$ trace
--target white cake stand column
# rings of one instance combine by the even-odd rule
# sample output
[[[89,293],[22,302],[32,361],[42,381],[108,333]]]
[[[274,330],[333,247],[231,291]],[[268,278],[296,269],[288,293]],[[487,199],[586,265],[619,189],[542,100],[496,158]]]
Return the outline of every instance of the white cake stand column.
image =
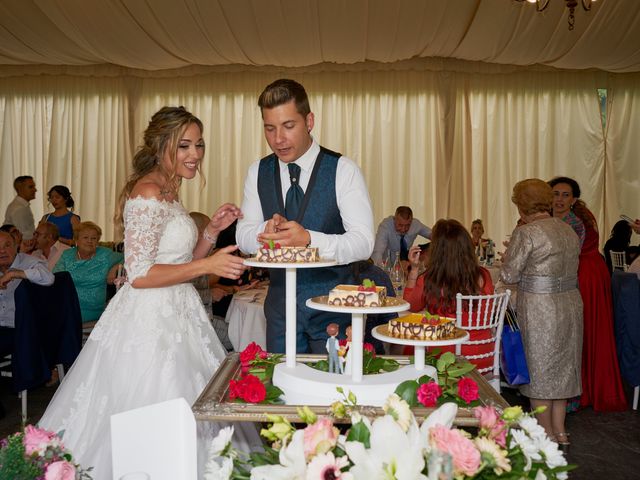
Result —
[[[297,268],[321,268],[333,266],[338,262],[331,260],[322,260],[317,262],[303,263],[280,263],[260,262],[253,258],[249,259],[245,259],[244,264],[248,266],[262,268],[285,269],[285,312],[286,316],[285,327],[285,343],[286,367],[293,369],[296,365],[297,312]]]
[[[286,329],[285,343],[286,365],[289,369],[295,367],[296,363],[297,314],[297,298],[296,291],[297,273],[296,268],[286,268],[285,279],[285,297]]]
[[[364,315],[361,313],[352,313],[352,336],[350,349],[351,351],[352,377],[353,381],[360,382],[363,376],[363,343],[364,321]]]

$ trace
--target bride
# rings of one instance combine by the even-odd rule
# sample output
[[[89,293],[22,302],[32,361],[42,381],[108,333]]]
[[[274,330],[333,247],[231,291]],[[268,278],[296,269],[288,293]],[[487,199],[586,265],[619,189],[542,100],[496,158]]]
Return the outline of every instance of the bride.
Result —
[[[214,274],[233,279],[238,279],[244,269],[242,258],[232,255],[237,246],[225,247],[212,256],[206,257],[219,233],[242,215],[238,207],[227,203],[218,208],[199,239],[195,225],[177,198],[182,179],[193,179],[198,172],[205,150],[201,121],[182,107],[164,107],[153,116],[144,134],[144,142],[133,158],[133,173],[122,192],[117,217],[124,220],[125,263],[128,281],[110,302],[77,359],[54,396],[39,424],[43,427],[56,432],[64,430],[63,441],[84,468],[93,466],[92,476],[96,480],[111,478],[110,416],[120,412],[179,397],[193,403],[226,354],[204,310],[198,295],[189,280],[204,274]],[[255,431],[246,430],[245,434],[236,426],[236,439],[240,437],[245,446],[260,444]],[[198,430],[216,430],[219,426],[200,425]],[[210,431],[205,436],[212,436],[216,432]]]

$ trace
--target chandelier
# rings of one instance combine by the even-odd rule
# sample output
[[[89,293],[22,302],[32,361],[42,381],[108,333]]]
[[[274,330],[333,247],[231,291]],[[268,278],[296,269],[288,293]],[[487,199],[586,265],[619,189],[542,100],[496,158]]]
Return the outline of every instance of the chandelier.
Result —
[[[564,0],[569,11],[568,22],[568,29],[573,31],[575,23],[575,10],[579,2],[578,0]],[[515,0],[521,2],[525,2],[531,3],[536,5],[536,11],[541,12],[547,8],[551,0]],[[581,5],[585,11],[591,11],[591,5],[597,0],[580,0]]]

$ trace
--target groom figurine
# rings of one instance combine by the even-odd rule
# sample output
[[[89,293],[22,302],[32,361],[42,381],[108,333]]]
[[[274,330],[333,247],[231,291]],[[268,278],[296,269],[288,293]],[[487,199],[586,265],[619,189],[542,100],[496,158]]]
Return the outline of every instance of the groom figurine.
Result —
[[[351,277],[348,263],[369,258],[374,242],[372,210],[368,193],[361,171],[352,160],[320,146],[311,135],[315,120],[304,87],[294,80],[280,79],[267,86],[260,96],[258,102],[262,115],[265,137],[273,153],[251,165],[245,180],[242,208],[245,217],[238,222],[236,239],[241,251],[253,255],[262,243],[272,240],[286,246],[305,246],[318,247],[321,258],[337,260],[338,266],[325,268],[297,269],[297,327],[296,348],[298,353],[322,353],[326,351],[327,327],[330,323],[338,323],[343,331],[351,321],[348,315],[323,312],[305,307],[307,298],[327,294],[330,289],[341,283],[348,283]],[[282,353],[285,349],[285,274],[284,269],[270,269],[270,285],[264,308],[267,325],[267,350]]]

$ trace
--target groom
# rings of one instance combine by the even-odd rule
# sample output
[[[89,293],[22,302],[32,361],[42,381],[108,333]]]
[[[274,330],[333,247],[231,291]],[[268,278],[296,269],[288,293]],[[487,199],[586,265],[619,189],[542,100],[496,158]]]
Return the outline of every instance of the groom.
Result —
[[[367,189],[361,171],[353,161],[319,145],[311,135],[314,124],[314,115],[310,110],[307,94],[303,86],[294,80],[280,79],[267,86],[260,96],[258,102],[262,115],[265,137],[273,153],[251,165],[245,180],[242,210],[245,217],[238,222],[236,241],[243,252],[253,254],[263,242],[273,240],[288,246],[305,246],[318,247],[321,258],[334,258],[340,265],[327,268],[298,269],[297,274],[297,353],[324,353],[327,339],[327,325],[338,322],[343,333],[350,322],[350,316],[317,311],[304,306],[307,299],[319,295],[326,295],[330,289],[341,283],[348,283],[351,277],[348,263],[369,258],[374,242],[372,210]],[[285,352],[285,286],[283,269],[271,269],[269,290],[264,309],[267,322],[267,349],[272,352]]]

